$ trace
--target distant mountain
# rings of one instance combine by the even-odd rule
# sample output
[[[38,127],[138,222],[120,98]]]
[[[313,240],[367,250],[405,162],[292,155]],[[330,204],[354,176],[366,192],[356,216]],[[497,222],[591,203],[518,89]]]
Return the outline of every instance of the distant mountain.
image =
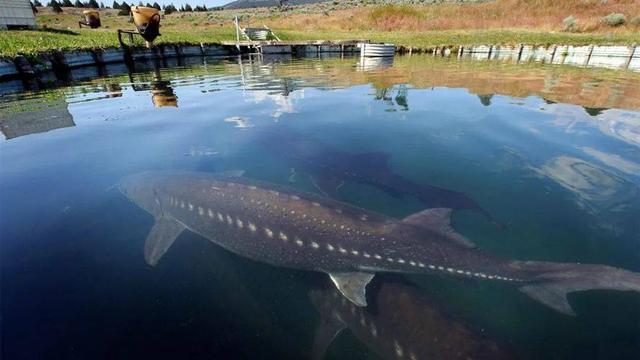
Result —
[[[280,3],[278,0],[237,0],[222,6],[226,9],[256,8],[257,7],[269,7],[276,6]],[[286,4],[291,5],[298,5],[316,3],[325,2],[329,0],[291,0]]]

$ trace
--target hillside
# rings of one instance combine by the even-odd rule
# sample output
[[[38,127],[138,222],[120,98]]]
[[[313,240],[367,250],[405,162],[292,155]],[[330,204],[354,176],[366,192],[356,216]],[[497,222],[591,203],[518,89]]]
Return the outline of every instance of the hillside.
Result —
[[[473,3],[491,1],[493,0],[289,0],[286,5],[290,7],[297,6],[301,6],[319,3],[326,3],[335,9],[340,8],[342,9],[354,7],[385,5],[429,5],[443,3]],[[274,7],[279,5],[279,0],[236,0],[223,6],[224,9],[245,9],[265,7]]]
[[[224,9],[244,9],[248,8],[269,7],[277,6],[279,4],[279,0],[238,0],[229,3],[223,6]],[[329,0],[289,0],[288,5],[292,6],[301,5],[324,2]]]

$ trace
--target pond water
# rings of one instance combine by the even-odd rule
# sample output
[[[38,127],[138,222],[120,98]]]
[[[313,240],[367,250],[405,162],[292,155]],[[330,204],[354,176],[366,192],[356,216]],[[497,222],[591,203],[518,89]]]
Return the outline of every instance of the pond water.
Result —
[[[315,193],[322,206],[338,201],[399,220],[427,208],[453,208],[451,226],[485,252],[504,259],[601,264],[640,273],[640,74],[620,71],[421,57],[397,57],[393,62],[361,61],[357,58],[296,59],[258,56],[240,59],[186,59],[191,63],[138,64],[131,72],[122,64],[74,70],[67,84],[28,92],[6,89],[0,101],[0,166],[1,346],[4,359],[79,358],[284,358],[371,359],[465,358],[640,359],[640,292],[607,290],[616,280],[599,271],[580,273],[571,285],[601,283],[567,295],[574,316],[566,315],[529,297],[513,281],[488,281],[478,276],[449,276],[445,270],[414,274],[378,272],[367,288],[367,308],[357,307],[337,292],[327,274],[282,266],[273,256],[269,264],[258,253],[253,260],[214,244],[215,234],[183,230],[154,267],[145,262],[145,242],[155,217],[123,189],[121,179],[140,172],[189,178],[184,171],[230,176],[242,169],[241,181],[277,184],[286,192]],[[434,248],[430,239],[416,239],[412,246]],[[639,277],[631,274],[626,287],[640,289]],[[387,252],[417,253],[388,243]],[[314,242],[289,256],[304,258]],[[181,191],[188,193],[199,185],[185,180]],[[136,186],[152,186],[158,179],[152,176]],[[354,209],[345,206],[346,212],[330,215],[338,221]],[[364,258],[354,251],[354,267]],[[171,196],[169,207],[182,201]]]

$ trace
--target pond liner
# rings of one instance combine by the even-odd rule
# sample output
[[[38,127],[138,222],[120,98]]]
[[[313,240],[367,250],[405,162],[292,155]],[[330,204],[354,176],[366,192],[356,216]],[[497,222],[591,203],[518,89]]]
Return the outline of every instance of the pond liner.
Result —
[[[132,69],[135,62],[155,61],[171,58],[179,59],[190,57],[220,57],[236,55],[248,52],[249,48],[236,49],[235,45],[214,43],[202,44],[159,44],[151,48],[141,47],[117,48],[113,47],[84,50],[52,51],[44,52],[29,58],[19,55],[12,59],[0,58],[0,82],[19,78],[26,79],[34,77],[44,81],[53,72],[58,80],[68,81],[70,69],[86,66],[96,66],[114,63],[123,63]],[[427,47],[397,46],[396,52],[400,54],[415,54],[426,53],[435,56],[447,57],[456,54],[458,58],[469,57],[481,59],[513,60],[517,62],[535,61],[545,63],[580,66],[613,67],[621,69],[640,69],[640,46],[635,45],[625,46],[618,45],[612,46],[591,45],[579,46],[558,45],[542,46],[519,44],[514,46],[494,45],[448,45]],[[298,56],[318,56],[331,53],[342,54],[356,53],[360,50],[355,46],[347,45],[305,44],[303,45],[290,45],[290,52]],[[280,54],[282,49],[267,49],[266,53]]]
[[[15,79],[20,77],[20,73],[15,64],[15,62],[7,59],[0,59],[0,80],[10,80]]]

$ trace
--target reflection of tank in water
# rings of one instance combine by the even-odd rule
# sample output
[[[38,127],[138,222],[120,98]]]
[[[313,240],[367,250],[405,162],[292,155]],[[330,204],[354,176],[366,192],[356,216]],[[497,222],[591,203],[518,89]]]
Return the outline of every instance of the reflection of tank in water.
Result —
[[[152,100],[155,107],[163,107],[168,106],[177,107],[177,97],[174,92],[172,87],[170,85],[170,81],[166,81],[157,79],[151,83],[151,88]]]
[[[115,83],[105,84],[105,90],[108,94],[107,95],[108,98],[111,98],[122,97],[122,89],[120,85],[121,84]]]
[[[27,108],[32,107],[26,111],[12,112],[4,110],[0,116],[0,129],[7,140],[26,135],[45,132],[56,129],[75,126],[73,119],[67,108],[67,104],[64,99],[59,99],[52,103],[38,104],[27,104],[28,100],[24,101]]]
[[[168,106],[177,107],[177,97],[175,94],[170,81],[162,79],[160,71],[156,69],[151,80],[147,84],[145,79],[134,79],[133,74],[130,74],[130,80],[134,91],[150,91],[152,97],[152,101],[155,107],[163,107]]]
[[[394,58],[392,57],[361,57],[358,66],[358,70],[363,71],[372,71],[385,69],[393,66]]]

